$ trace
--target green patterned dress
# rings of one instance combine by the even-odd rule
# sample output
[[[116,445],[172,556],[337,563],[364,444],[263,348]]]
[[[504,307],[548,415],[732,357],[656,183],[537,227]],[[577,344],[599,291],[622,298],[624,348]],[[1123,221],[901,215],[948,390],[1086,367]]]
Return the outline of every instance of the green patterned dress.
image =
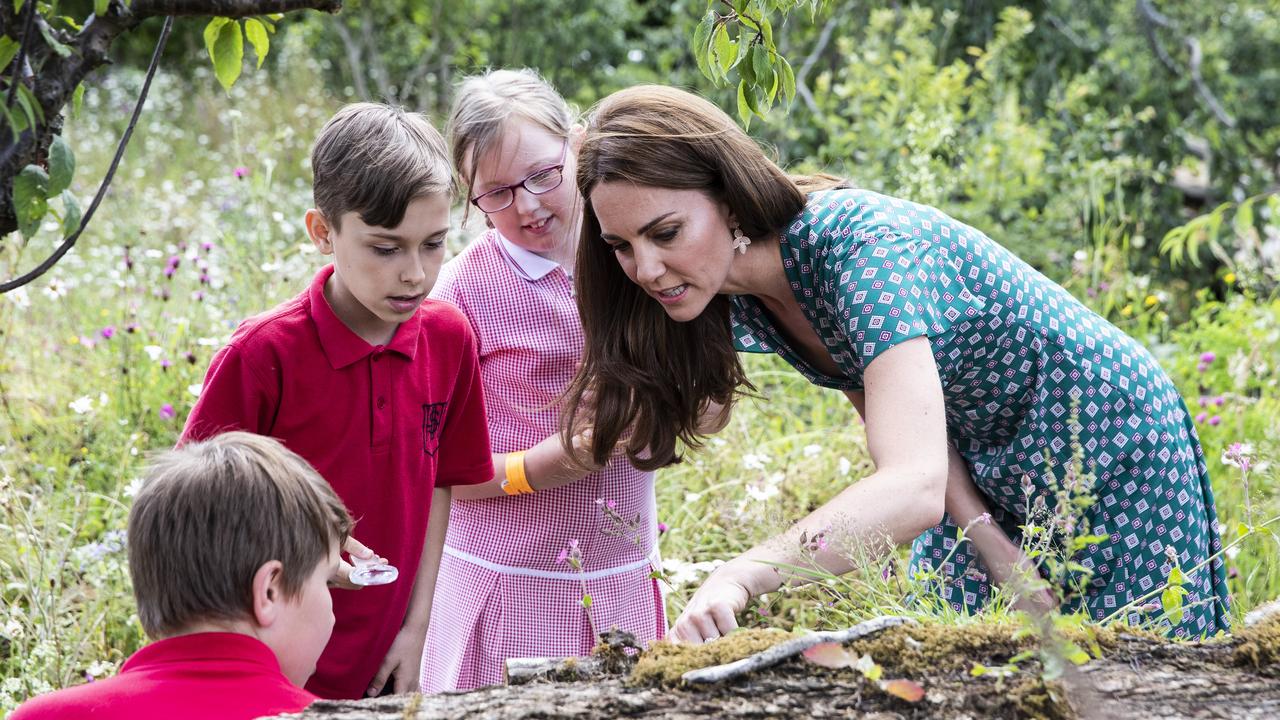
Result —
[[[944,393],[948,434],[1000,524],[1018,541],[1028,504],[1040,496],[1050,509],[1062,472],[1070,462],[1073,406],[1086,468],[1095,473],[1094,503],[1085,513],[1091,533],[1108,538],[1083,550],[1076,560],[1090,571],[1083,593],[1070,600],[1098,620],[1163,585],[1172,571],[1171,555],[1185,573],[1222,549],[1206,464],[1189,412],[1173,384],[1146,349],[990,238],[932,208],[862,190],[834,190],[811,194],[806,208],[781,235],[781,256],[793,293],[844,376],[832,378],[814,370],[788,343],[753,296],[733,297],[732,325],[739,351],[778,353],[814,384],[841,390],[862,390],[864,368],[886,349],[918,336],[930,338]],[[956,610],[977,611],[991,595],[987,572],[966,544],[955,550],[956,525],[948,517],[914,541],[911,570],[930,568],[942,574],[938,592]],[[1204,636],[1228,629],[1228,597],[1221,557],[1188,576],[1182,621],[1166,629],[1180,637]],[[1162,617],[1159,592],[1130,613],[1130,621]]]

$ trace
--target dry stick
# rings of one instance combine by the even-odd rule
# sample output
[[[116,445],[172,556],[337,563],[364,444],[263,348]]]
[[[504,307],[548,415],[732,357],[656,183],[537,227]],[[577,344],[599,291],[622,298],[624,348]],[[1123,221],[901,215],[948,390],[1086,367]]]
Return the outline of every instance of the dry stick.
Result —
[[[74,245],[89,223],[101,202],[112,180],[138,121],[161,56],[173,24],[173,16],[167,16],[159,38],[138,99],[129,123],[119,142],[115,155],[102,182],[89,207],[82,217],[79,227],[41,264],[22,276],[0,284],[0,294],[6,293],[31,282],[53,267]]]
[[[845,630],[818,632],[783,642],[751,656],[726,664],[690,671],[681,676],[682,683],[691,684],[716,683],[737,678],[775,665],[816,645],[831,642],[844,643],[880,632],[891,627],[907,624],[916,624],[915,620],[900,616],[882,616],[863,622]]]

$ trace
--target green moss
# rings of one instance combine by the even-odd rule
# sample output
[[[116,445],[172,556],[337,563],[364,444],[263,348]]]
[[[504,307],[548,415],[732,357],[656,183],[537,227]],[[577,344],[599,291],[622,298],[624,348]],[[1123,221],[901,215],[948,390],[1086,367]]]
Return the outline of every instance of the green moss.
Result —
[[[1020,717],[1034,718],[1046,720],[1070,720],[1077,716],[1065,698],[1063,688],[1057,683],[1047,683],[1037,675],[1019,683],[1008,690],[1008,697]]]
[[[1280,616],[1273,617],[1257,625],[1241,629],[1236,635],[1240,642],[1236,648],[1234,656],[1237,664],[1244,665],[1259,669],[1267,668],[1280,662]]]
[[[633,685],[660,683],[670,685],[678,684],[682,675],[691,670],[727,663],[755,654],[792,637],[786,632],[775,629],[744,629],[710,642],[698,645],[690,644],[679,644],[663,641],[654,644],[641,656],[629,676],[628,683]]]
[[[975,624],[961,626],[934,624],[896,626],[874,636],[855,641],[847,646],[854,655],[868,654],[888,672],[918,677],[931,674],[969,671],[975,662],[989,663],[993,660],[1004,662],[1018,653],[1033,647],[1035,641],[1033,637],[1014,638],[1020,627],[1012,624]]]

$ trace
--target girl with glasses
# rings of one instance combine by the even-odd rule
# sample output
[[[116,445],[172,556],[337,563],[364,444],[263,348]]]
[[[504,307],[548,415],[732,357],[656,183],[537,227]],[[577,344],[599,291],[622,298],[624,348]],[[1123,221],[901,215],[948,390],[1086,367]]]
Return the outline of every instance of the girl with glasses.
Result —
[[[621,628],[646,644],[665,635],[666,622],[660,590],[651,574],[657,566],[657,529],[653,474],[635,469],[624,457],[606,458],[589,473],[561,441],[559,399],[581,359],[583,335],[573,297],[573,278],[582,202],[572,179],[581,132],[564,100],[532,70],[499,70],[466,79],[459,88],[447,132],[454,164],[469,194],[469,209],[484,213],[489,229],[443,268],[431,296],[459,306],[476,331],[496,475],[491,482],[467,488],[454,495],[421,672],[421,690],[426,693],[468,689],[502,682],[505,658],[588,655],[599,631]]]
[[[868,449],[876,469],[777,537],[721,565],[696,592],[671,630],[676,638],[701,641],[730,632],[750,597],[775,590],[809,560],[798,538],[826,532],[837,539],[811,557],[829,573],[850,571],[847,537],[860,544],[912,543],[912,569],[933,568],[942,578],[935,590],[954,610],[980,610],[996,584],[1017,579],[1024,561],[1014,541],[1037,508],[1053,509],[1056,486],[1085,490],[1085,478],[1071,473],[1074,440],[1094,481],[1071,523],[1096,539],[1077,553],[1079,585],[1049,588],[1048,603],[1081,610],[1098,621],[1129,605],[1128,620],[1151,623],[1178,637],[1204,637],[1228,628],[1228,598],[1216,515],[1204,457],[1185,405],[1169,378],[1146,349],[987,236],[934,208],[860,189],[828,176],[793,178],[784,173],[723,111],[701,98],[673,88],[640,85],[602,99],[588,122],[576,174],[585,209],[576,283],[586,341],[583,364],[565,403],[571,413],[589,417],[594,431],[587,448],[596,460],[611,456],[617,441],[640,467],[658,468],[677,459],[677,440],[697,443],[699,409],[712,401],[729,405],[748,383],[737,352],[776,352],[812,383],[845,392],[865,421]],[[1180,607],[1162,607],[1160,590],[1177,569],[1184,577]],[[960,527],[973,544],[954,545]]]

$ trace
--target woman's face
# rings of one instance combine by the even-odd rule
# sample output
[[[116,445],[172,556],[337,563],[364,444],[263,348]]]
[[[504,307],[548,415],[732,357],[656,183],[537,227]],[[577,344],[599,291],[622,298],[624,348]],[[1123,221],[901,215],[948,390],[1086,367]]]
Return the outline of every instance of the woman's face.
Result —
[[[558,165],[562,165],[560,185],[541,194],[533,194],[523,187],[516,187],[510,206],[487,215],[494,228],[506,238],[525,250],[544,255],[554,254],[558,251],[571,251],[576,245],[580,214],[579,197],[574,180],[576,172],[575,149],[569,139],[552,134],[540,126],[522,118],[513,118],[504,129],[500,143],[477,159],[470,195],[474,198],[500,187],[515,185]]]
[[[672,319],[684,323],[698,317],[713,297],[724,289],[734,258],[728,207],[698,190],[676,190],[618,182],[602,182],[591,191],[590,201],[601,228],[603,241],[609,245],[627,277],[662,305]]]

